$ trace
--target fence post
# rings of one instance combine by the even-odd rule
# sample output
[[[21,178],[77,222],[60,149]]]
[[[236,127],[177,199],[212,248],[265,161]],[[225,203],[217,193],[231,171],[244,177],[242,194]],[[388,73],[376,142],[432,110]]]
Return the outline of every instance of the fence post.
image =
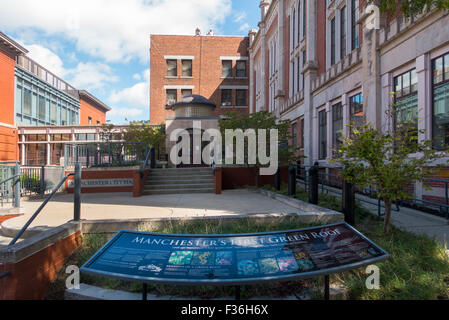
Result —
[[[43,166],[41,167],[40,180],[40,192],[38,192],[42,195],[44,195],[45,191],[45,167]]]
[[[150,149],[150,167],[151,169],[155,169],[156,168],[156,164],[155,149],[156,148],[152,147]]]
[[[343,185],[343,189],[342,196],[343,204],[342,202],[344,217],[345,215],[345,222],[353,226],[355,225],[355,195],[354,190],[352,184],[351,184],[344,180]]]
[[[317,205],[318,203],[318,186],[319,188],[318,181],[318,175],[319,171],[318,167],[318,163],[315,163],[309,170],[309,203]]]
[[[77,162],[75,165],[74,189],[74,221],[80,221],[81,201],[81,167],[80,163]]]
[[[296,194],[296,167],[292,166],[290,166],[288,170],[288,195],[291,196],[295,196]]]
[[[13,180],[14,182],[14,207],[16,208],[20,208],[20,202],[21,186],[20,171],[20,167],[18,163],[17,162],[15,166],[15,170],[14,175],[17,177]]]
[[[280,168],[278,168],[275,174],[274,181],[274,187],[276,190],[280,191],[281,187],[281,175]]]

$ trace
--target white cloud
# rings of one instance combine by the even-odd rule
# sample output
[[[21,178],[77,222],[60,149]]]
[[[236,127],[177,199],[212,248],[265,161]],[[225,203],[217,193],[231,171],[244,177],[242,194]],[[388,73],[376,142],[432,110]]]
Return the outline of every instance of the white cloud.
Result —
[[[63,62],[57,54],[46,48],[40,45],[34,44],[28,45],[24,44],[29,51],[28,56],[35,61],[59,77],[64,78],[67,72],[63,66]],[[18,41],[22,43],[22,41]]]
[[[239,22],[240,22],[245,19],[246,19],[247,16],[245,12],[239,12],[234,18],[234,22],[238,23]]]
[[[110,116],[117,117],[124,117],[133,118],[138,117],[143,115],[144,111],[144,110],[136,108],[120,108],[112,107],[112,110],[108,112],[108,117],[112,117]]]
[[[119,81],[119,77],[115,76],[111,67],[105,64],[97,62],[89,62],[85,63],[81,62],[73,69],[67,70],[67,78],[70,83],[77,88],[82,89],[92,90],[96,89],[100,89],[104,87],[106,83],[114,83]]]
[[[134,80],[140,81],[141,79],[141,75],[139,74],[134,74],[133,77]]]
[[[250,27],[251,26],[247,23],[244,24],[240,26],[239,31],[249,31]]]
[[[48,36],[59,36],[74,42],[78,50],[110,62],[127,62],[136,57],[143,62],[148,60],[149,37],[151,33],[178,34],[193,34],[196,27],[207,30],[211,27],[217,30],[217,25],[224,22],[226,17],[231,13],[231,0],[94,0],[63,1],[59,0],[13,0],[2,6],[0,13],[0,29],[11,32],[25,30],[32,28],[42,31]]]
[[[129,88],[117,92],[113,91],[109,99],[112,104],[117,105],[118,103],[122,103],[132,107],[145,108],[149,106],[149,84],[146,82],[140,82]]]

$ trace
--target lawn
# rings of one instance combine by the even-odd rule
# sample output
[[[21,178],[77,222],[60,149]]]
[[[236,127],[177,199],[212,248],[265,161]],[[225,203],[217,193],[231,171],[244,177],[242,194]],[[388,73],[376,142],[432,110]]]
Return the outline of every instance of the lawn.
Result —
[[[358,204],[356,210],[356,228],[381,247],[391,254],[391,260],[376,264],[380,269],[380,290],[368,290],[364,284],[368,276],[363,268],[331,276],[331,282],[343,284],[348,287],[350,299],[364,300],[369,299],[390,299],[394,300],[407,299],[449,299],[449,259],[443,247],[436,241],[425,236],[421,236],[398,230],[393,227],[389,235],[382,234],[382,219],[370,213]],[[283,218],[275,223],[259,222],[253,219],[243,219],[239,224],[231,224],[220,221],[191,221],[171,222],[156,229],[146,231],[162,233],[187,234],[222,234],[262,232],[295,229],[311,226],[299,223],[291,218]],[[322,285],[322,279],[311,279],[307,280],[251,286],[243,286],[241,293],[243,299],[258,296],[283,297],[291,295],[297,295],[303,290],[317,293],[313,298],[321,299]],[[234,288],[218,287],[194,287],[150,286],[149,291],[161,296],[170,295],[185,297],[194,296],[204,299],[209,299],[223,297],[234,297]],[[107,240],[106,236],[92,234],[84,236],[82,246],[67,260],[66,266],[74,264],[80,266],[92,256]],[[141,285],[102,278],[82,275],[81,282],[106,288],[140,292]],[[62,299],[66,276],[64,267],[50,289],[48,299]],[[341,212],[341,204],[338,198],[327,195],[320,195],[320,205]],[[298,188],[297,199],[306,200],[307,196],[304,190]],[[286,194],[285,186],[280,193]]]

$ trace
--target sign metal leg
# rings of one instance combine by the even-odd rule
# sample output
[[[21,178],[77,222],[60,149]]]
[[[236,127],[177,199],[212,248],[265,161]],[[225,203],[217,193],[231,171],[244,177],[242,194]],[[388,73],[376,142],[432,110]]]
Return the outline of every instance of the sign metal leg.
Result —
[[[148,287],[146,283],[143,284],[142,293],[142,299],[143,301],[147,301],[147,295]]]
[[[239,300],[241,299],[240,296],[240,286],[236,286],[235,289],[235,300]]]
[[[327,302],[328,301],[330,300],[330,276],[328,275],[326,275],[324,279],[325,284],[324,285],[324,298]]]

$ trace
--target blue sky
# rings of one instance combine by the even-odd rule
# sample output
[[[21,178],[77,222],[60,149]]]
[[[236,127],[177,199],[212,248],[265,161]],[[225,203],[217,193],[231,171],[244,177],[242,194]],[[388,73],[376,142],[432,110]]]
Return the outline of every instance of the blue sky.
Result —
[[[26,47],[30,52],[29,56],[79,89],[85,89],[113,108],[108,117],[113,123],[122,124],[129,120],[149,120],[149,34],[193,34],[198,25],[204,33],[212,27],[216,35],[247,35],[249,29],[256,28],[260,15],[258,7],[260,0],[79,0],[75,1],[63,0],[14,0],[2,5],[0,12],[0,30]]]

